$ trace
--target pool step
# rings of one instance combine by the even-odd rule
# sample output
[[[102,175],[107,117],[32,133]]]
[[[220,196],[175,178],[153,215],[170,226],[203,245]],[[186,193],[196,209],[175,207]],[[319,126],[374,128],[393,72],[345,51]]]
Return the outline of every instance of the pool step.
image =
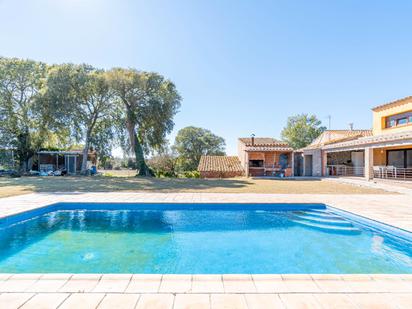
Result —
[[[303,216],[308,218],[317,219],[337,220],[342,220],[342,217],[340,217],[336,215],[329,214],[319,215],[315,215],[310,213],[306,213],[306,212],[304,213],[300,213],[296,214],[296,215]]]
[[[316,217],[304,215],[296,215],[297,218],[300,219],[310,222],[324,224],[330,225],[347,226],[352,226],[352,223],[348,221],[338,217],[335,217],[332,219],[320,217]]]
[[[340,226],[324,224],[311,222],[305,220],[293,219],[292,221],[299,224],[319,229],[332,232],[359,232],[361,231],[357,228],[353,226]]]
[[[306,211],[302,214],[315,217],[330,218],[342,218],[332,213],[324,212],[323,212]]]

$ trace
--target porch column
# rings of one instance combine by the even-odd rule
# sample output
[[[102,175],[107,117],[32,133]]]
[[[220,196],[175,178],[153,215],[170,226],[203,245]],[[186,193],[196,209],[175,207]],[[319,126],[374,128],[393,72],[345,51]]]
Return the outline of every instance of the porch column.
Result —
[[[373,179],[373,160],[374,162],[373,155],[373,148],[369,147],[367,147],[366,149],[365,147],[364,156],[365,156],[364,161],[364,176],[367,181],[368,179],[368,181]]]
[[[249,177],[249,153],[247,152],[245,152],[245,176],[248,177]]]
[[[321,153],[322,163],[321,163],[322,165],[321,176],[325,177],[325,176],[329,176],[327,175],[326,175],[327,165],[327,152],[322,150]]]
[[[306,157],[303,151],[303,157],[302,161],[303,167],[302,176],[305,177],[306,175],[306,164],[305,157]]]
[[[294,161],[294,152],[292,152],[291,155],[291,164],[292,172],[291,176],[293,177],[295,176]]]

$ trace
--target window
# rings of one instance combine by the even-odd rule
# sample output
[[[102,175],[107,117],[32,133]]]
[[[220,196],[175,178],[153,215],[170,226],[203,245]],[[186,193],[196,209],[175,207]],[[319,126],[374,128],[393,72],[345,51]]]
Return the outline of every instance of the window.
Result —
[[[394,166],[400,168],[412,168],[412,149],[407,149],[405,150],[388,150],[387,155],[387,162],[388,166]]]
[[[410,112],[401,113],[396,115],[390,116],[385,118],[385,127],[388,128],[410,124],[412,124],[412,111],[408,111]]]
[[[249,167],[263,167],[263,160],[249,160]]]
[[[408,118],[402,118],[397,120],[397,125],[404,125],[408,123]]]
[[[394,166],[399,168],[403,168],[404,166],[405,158],[403,149],[399,151],[388,151],[388,165],[390,166]]]

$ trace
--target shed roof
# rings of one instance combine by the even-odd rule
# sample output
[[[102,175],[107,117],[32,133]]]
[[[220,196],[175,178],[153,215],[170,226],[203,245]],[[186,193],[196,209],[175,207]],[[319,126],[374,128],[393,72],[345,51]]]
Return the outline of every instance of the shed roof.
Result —
[[[250,138],[239,138],[239,141],[246,145],[247,146],[284,146],[289,147],[288,143],[286,142],[277,140],[277,139],[265,137],[258,137],[254,138],[254,141],[252,145],[252,138],[248,137]]]
[[[36,153],[41,154],[49,154],[66,155],[79,155],[83,153],[83,151],[82,150],[78,150],[60,151],[54,151],[42,150],[44,151],[39,151]],[[97,153],[94,151],[90,152],[90,150],[88,153],[89,155]]]
[[[237,156],[202,156],[199,163],[198,170],[200,172],[244,172],[243,168],[239,159]]]

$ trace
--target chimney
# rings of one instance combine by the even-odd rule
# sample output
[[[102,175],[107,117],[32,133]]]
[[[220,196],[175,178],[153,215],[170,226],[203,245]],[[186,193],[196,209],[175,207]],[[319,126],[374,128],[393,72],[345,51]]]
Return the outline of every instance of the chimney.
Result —
[[[254,146],[255,136],[255,134],[251,134],[251,145]]]
[[[351,131],[353,131],[354,123],[349,123],[349,127]]]

